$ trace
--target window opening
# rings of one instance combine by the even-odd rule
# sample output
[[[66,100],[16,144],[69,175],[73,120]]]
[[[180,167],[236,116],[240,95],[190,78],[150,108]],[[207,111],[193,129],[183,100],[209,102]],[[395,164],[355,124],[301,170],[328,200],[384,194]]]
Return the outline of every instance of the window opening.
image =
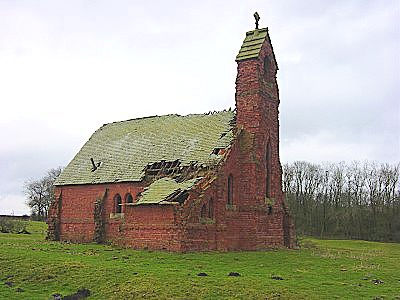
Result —
[[[264,59],[264,72],[265,76],[268,76],[270,69],[271,62],[268,56],[267,55]]]
[[[228,178],[228,204],[232,204],[233,202],[233,176],[230,174]]]
[[[212,197],[209,201],[209,205],[208,216],[209,218],[213,219],[214,215],[214,209],[213,200]]]
[[[266,147],[265,169],[266,167],[266,179],[265,177],[266,185],[265,196],[268,198],[270,198],[271,190],[271,145],[269,140]]]
[[[125,202],[128,203],[133,203],[133,198],[131,194],[129,192],[125,197]]]
[[[122,211],[122,199],[120,195],[118,194],[117,193],[114,197],[114,201],[115,213],[121,213]]]
[[[204,204],[201,209],[201,216],[200,214],[201,218],[205,218],[206,216],[206,205]]]

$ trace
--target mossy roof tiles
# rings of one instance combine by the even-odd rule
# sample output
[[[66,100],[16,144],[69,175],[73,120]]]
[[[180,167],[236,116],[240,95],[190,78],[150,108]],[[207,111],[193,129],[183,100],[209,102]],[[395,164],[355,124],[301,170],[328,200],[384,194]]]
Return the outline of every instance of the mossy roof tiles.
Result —
[[[141,196],[138,200],[139,201],[133,205],[148,204],[158,204],[165,200],[169,196],[178,191],[184,191],[189,189],[197,182],[199,178],[192,179],[178,183],[172,178],[165,177],[160,179],[159,179],[154,182],[145,189]]]
[[[179,160],[182,166],[187,166],[194,162],[201,164],[208,165],[223,157],[211,153],[214,148],[226,148],[233,140],[233,127],[234,111],[224,111],[209,114],[196,114],[184,116],[170,115],[142,118],[106,124],[97,130],[84,145],[56,180],[55,185],[87,184],[140,181],[143,177],[145,167],[153,162]],[[97,165],[100,161],[100,166],[93,172],[92,168],[91,157]]]
[[[246,33],[246,37],[244,40],[240,50],[236,58],[236,61],[239,61],[252,58],[257,58],[261,49],[263,43],[268,34],[268,32],[267,28],[262,28],[264,29],[256,29],[252,31],[250,31]]]

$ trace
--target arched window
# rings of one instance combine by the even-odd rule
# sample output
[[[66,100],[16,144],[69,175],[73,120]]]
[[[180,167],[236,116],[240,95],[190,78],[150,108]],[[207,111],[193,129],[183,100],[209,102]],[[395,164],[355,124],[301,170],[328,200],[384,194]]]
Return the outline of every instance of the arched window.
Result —
[[[114,197],[114,207],[115,213],[121,213],[122,211],[122,199],[120,195],[118,194],[117,193]]]
[[[266,147],[265,158],[265,163],[266,175],[265,182],[266,180],[265,196],[268,198],[270,198],[271,194],[271,144],[269,140]]]
[[[227,190],[228,194],[228,204],[232,204],[233,202],[233,177],[231,173],[228,177],[228,188],[227,186],[228,192]]]
[[[206,216],[206,204],[204,204],[201,209],[201,215],[200,213],[201,218],[205,218]]]
[[[264,76],[268,76],[270,71],[271,62],[268,56],[265,56],[264,61]]]
[[[213,219],[214,215],[214,209],[213,200],[212,197],[209,201],[209,205],[208,216],[209,218]]]
[[[126,193],[125,199],[125,203],[133,203],[133,198],[131,194],[129,192],[127,195]]]

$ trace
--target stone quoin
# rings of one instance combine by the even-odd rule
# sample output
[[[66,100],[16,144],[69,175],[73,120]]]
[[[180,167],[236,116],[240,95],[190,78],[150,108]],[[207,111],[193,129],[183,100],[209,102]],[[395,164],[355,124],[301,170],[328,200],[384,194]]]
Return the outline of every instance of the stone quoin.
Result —
[[[241,250],[259,250],[278,247],[295,247],[294,226],[285,202],[281,179],[282,171],[279,155],[279,93],[276,78],[278,68],[267,28],[257,29],[247,32],[236,59],[237,65],[235,110],[183,116],[170,115],[141,118],[105,124],[94,133],[55,181],[55,199],[50,208],[48,222],[48,239],[77,242],[110,242],[123,246],[140,249],[160,249],[180,252],[214,250],[222,251]]]

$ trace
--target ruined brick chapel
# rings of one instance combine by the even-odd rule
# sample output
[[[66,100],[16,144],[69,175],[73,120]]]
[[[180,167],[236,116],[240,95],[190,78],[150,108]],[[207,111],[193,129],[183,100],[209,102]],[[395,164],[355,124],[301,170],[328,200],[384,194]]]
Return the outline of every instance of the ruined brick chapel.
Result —
[[[223,251],[238,250],[258,250],[277,247],[294,247],[294,227],[285,202],[281,181],[282,172],[279,155],[279,95],[276,77],[278,67],[267,28],[258,29],[258,21],[256,18],[256,29],[246,32],[244,40],[236,57],[237,69],[235,101],[237,109],[210,113],[185,115],[168,115],[140,118],[106,124],[97,129],[55,181],[55,200],[50,207],[48,239],[77,242],[109,242],[128,247],[140,249],[159,249],[179,252],[213,250]]]

